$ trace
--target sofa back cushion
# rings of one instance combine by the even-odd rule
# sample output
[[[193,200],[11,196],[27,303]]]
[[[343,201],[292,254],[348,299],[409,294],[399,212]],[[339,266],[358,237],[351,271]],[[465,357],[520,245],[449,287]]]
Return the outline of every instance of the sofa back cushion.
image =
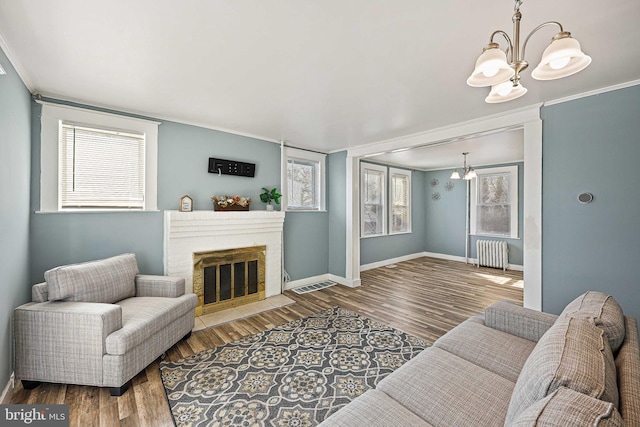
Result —
[[[564,387],[561,387],[547,397],[536,402],[520,414],[510,427],[551,427],[582,426],[615,427],[624,427],[625,423],[612,403],[593,398]]]
[[[137,261],[134,254],[125,254],[106,259],[58,267],[45,272],[45,277],[48,287],[48,297],[49,301],[58,300],[89,302],[113,303],[135,295],[135,277],[138,273]]]
[[[607,337],[612,352],[616,353],[623,341],[625,336],[625,331],[624,314],[619,304],[611,296],[595,291],[588,291],[578,297],[566,306],[559,318],[579,317],[580,318],[593,319],[595,325],[603,329]]]
[[[48,301],[48,287],[46,283],[47,282],[43,282],[32,286],[32,302],[44,302]]]
[[[602,330],[594,325],[590,320],[570,318],[559,320],[542,336],[525,363],[514,388],[507,414],[505,425],[509,425],[528,407],[552,393],[558,388],[563,386],[592,397],[610,402],[618,409],[619,398],[617,386],[616,370],[612,353]]]

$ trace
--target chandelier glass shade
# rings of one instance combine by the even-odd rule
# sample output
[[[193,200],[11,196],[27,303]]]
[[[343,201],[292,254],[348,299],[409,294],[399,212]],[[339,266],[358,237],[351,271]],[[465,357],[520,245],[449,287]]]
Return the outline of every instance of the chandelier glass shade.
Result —
[[[467,166],[466,159],[468,152],[464,152],[466,153],[462,153],[464,157],[464,164],[461,173],[455,168],[451,175],[449,179],[459,179],[470,180],[477,177],[475,170],[471,166]]]
[[[489,94],[485,99],[485,102],[490,103],[498,103],[512,100],[520,97],[526,94],[527,90],[518,82],[515,86],[509,79],[508,81],[492,86],[491,90]]]
[[[489,44],[484,47],[483,52],[477,59],[474,70],[467,80],[468,85],[474,87],[492,86],[491,90],[485,101],[489,103],[495,103],[509,101],[524,95],[527,91],[520,82],[520,73],[526,69],[529,64],[525,59],[526,46],[531,36],[542,28],[550,25],[557,26],[559,30],[543,53],[540,63],[531,74],[533,78],[539,80],[552,80],[572,75],[586,68],[591,62],[591,58],[582,52],[580,44],[577,40],[571,37],[571,33],[563,30],[561,23],[553,21],[546,22],[539,25],[527,35],[521,47],[520,44],[520,23],[522,16],[519,10],[523,0],[515,0],[513,20],[514,25],[513,36],[513,42],[507,33],[501,30],[494,31],[491,36]],[[506,51],[501,50],[499,44],[494,41],[494,37],[499,34],[503,36],[507,43]],[[512,90],[506,89],[510,83]]]

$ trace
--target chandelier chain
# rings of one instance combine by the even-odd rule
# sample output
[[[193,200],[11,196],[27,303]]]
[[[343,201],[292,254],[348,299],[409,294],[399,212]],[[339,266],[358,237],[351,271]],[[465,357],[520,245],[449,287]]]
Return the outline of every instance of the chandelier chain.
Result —
[[[522,5],[523,1],[521,0],[515,0],[514,11],[514,12],[518,12],[521,5]]]

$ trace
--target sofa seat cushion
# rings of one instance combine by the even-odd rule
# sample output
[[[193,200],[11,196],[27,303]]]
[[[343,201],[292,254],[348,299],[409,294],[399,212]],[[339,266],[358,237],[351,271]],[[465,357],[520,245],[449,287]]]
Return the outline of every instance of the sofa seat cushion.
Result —
[[[515,383],[528,357],[537,343],[485,326],[481,316],[474,316],[456,327],[436,341],[433,346],[447,351],[461,358],[501,376]]]
[[[545,398],[535,403],[521,413],[510,427],[564,427],[571,426],[624,427],[625,423],[612,403],[593,398],[564,387],[561,387]]]
[[[399,368],[379,383],[376,389],[383,392],[433,426],[481,426],[486,427],[503,425],[514,383],[498,375],[437,347],[430,347]]]
[[[122,308],[122,328],[110,334],[106,339],[106,353],[116,355],[123,355],[166,327],[180,317],[193,310],[197,304],[197,298],[195,294],[188,294],[177,298],[151,297],[136,297],[123,300],[117,304]]]
[[[506,420],[508,426],[527,408],[563,386],[592,397],[610,402],[617,408],[619,399],[614,359],[603,331],[587,319],[570,318],[558,320],[540,339],[523,368],[512,395]]]
[[[428,427],[433,426],[408,410],[384,393],[374,389],[372,389],[345,406],[321,423],[320,426],[327,427],[361,427],[382,426],[405,427]]]
[[[613,353],[617,352],[625,337],[625,323],[622,309],[618,303],[613,297],[596,291],[588,291],[578,297],[567,305],[559,317],[564,318],[574,317],[578,318],[593,319],[595,325],[603,329],[606,335]]]
[[[85,302],[114,303],[135,295],[135,277],[138,272],[137,262],[134,254],[125,254],[106,259],[77,264],[62,266],[49,270],[44,274],[47,285],[48,297],[49,301],[61,300]]]

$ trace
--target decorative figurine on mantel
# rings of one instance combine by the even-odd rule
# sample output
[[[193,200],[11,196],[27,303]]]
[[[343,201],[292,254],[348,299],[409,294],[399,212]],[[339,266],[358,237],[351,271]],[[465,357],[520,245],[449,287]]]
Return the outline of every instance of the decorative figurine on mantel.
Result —
[[[259,195],[262,202],[267,204],[266,209],[268,211],[273,211],[275,207],[271,204],[272,200],[275,204],[280,204],[280,199],[283,195],[277,192],[276,187],[270,190],[264,187],[261,189],[265,192]]]
[[[180,198],[179,209],[180,212],[192,212],[193,208],[193,201],[191,197],[187,195],[185,195]]]

